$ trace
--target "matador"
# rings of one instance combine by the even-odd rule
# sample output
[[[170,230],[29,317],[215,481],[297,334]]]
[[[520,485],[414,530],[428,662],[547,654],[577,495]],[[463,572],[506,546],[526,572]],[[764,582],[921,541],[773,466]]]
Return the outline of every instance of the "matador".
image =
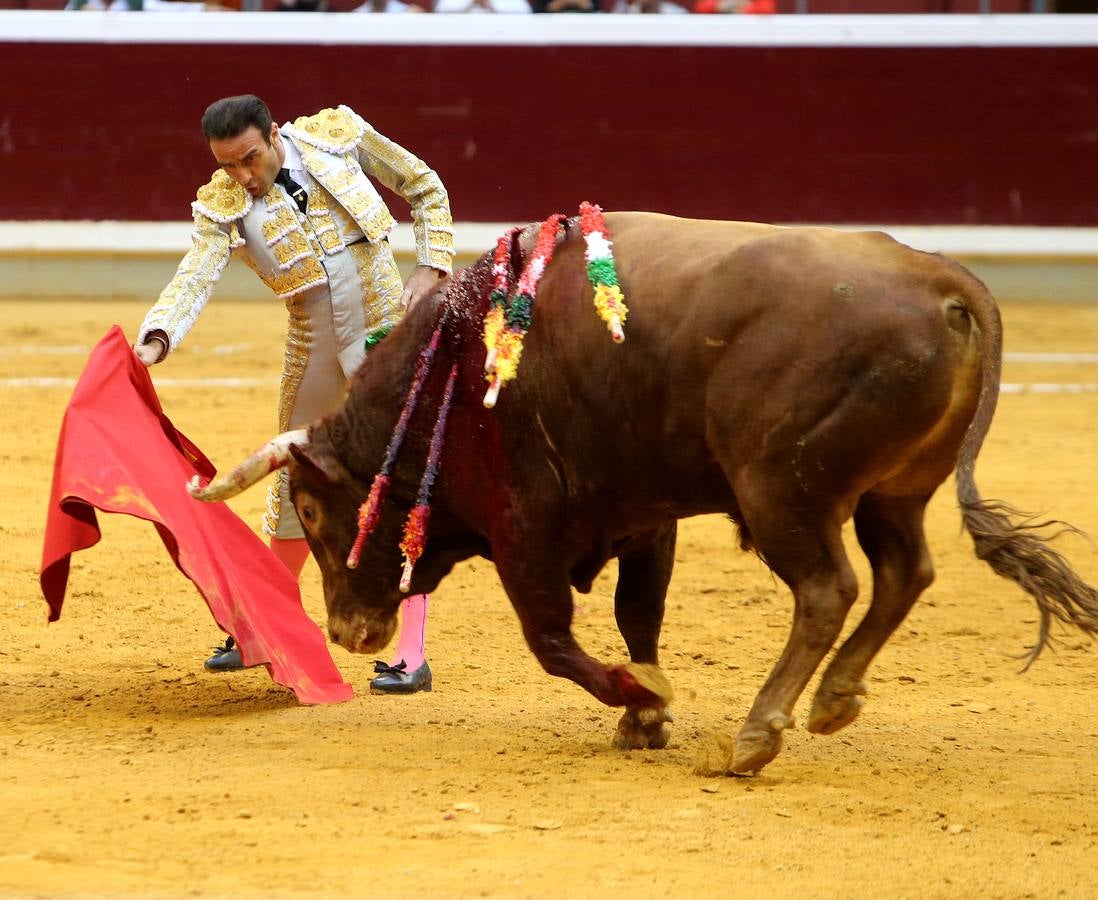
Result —
[[[219,167],[194,200],[192,244],[173,277],[143,321],[133,350],[147,366],[162,361],[179,346],[206,304],[231,255],[238,255],[285,303],[289,319],[278,411],[280,432],[302,427],[340,406],[348,380],[365,357],[367,346],[386,334],[407,307],[440,287],[452,268],[453,232],[448,197],[439,176],[417,156],[385,137],[348,106],[339,106],[277,126],[264,102],[251,94],[217,100],[204,113],[201,128]],[[401,633],[392,663],[378,662],[370,690],[383,693],[408,693],[431,689],[431,673],[423,650],[428,597],[417,594],[404,600]],[[280,471],[270,489],[263,525],[274,552],[297,577],[310,553],[291,501],[285,471]],[[371,178],[405,199],[412,209],[417,266],[403,285],[388,238],[396,223]],[[206,663],[207,670],[226,671],[243,667],[231,636]]]

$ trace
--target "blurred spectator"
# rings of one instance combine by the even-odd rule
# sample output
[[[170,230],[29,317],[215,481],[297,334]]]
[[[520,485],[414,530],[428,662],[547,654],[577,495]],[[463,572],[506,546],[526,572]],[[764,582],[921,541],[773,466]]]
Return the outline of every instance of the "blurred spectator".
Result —
[[[625,4],[618,8],[619,12],[649,14],[681,14],[690,12],[689,6],[690,0],[648,0],[628,0]]]
[[[436,0],[433,12],[440,13],[501,13],[505,14],[528,13],[532,12],[528,0]]]
[[[69,0],[64,9],[77,11],[86,9],[90,11],[101,11],[105,10],[118,11],[141,11],[143,7],[143,0]]]
[[[571,12],[594,13],[603,11],[599,0],[529,0],[529,5],[532,12],[537,13],[548,13]]]
[[[629,0],[624,12],[652,13],[747,14],[773,14],[777,13],[775,0],[673,0]]]
[[[69,0],[64,7],[65,10],[85,11],[144,11],[148,12],[169,11],[177,12],[182,11],[196,12],[219,9],[240,9],[239,0]]]
[[[774,0],[696,0],[693,5],[692,12],[701,14],[724,13],[759,14],[767,15],[776,13],[776,5]]]
[[[401,0],[367,0],[362,5],[355,8],[352,12],[361,13],[420,13],[433,11],[433,0],[414,0],[406,3]]]

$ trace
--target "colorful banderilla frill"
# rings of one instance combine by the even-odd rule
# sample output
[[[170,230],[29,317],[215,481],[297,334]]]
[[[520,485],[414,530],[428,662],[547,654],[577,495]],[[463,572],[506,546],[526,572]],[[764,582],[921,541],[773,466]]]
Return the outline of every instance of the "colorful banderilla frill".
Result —
[[[414,375],[403,405],[400,416],[389,441],[382,467],[374,478],[367,498],[360,507],[358,518],[358,532],[346,562],[349,569],[357,568],[365,541],[377,523],[390,486],[390,476],[406,434],[409,421],[416,408],[421,391],[429,373],[440,342],[447,316],[447,310],[445,306],[430,340],[418,357]]]
[[[482,401],[485,408],[494,408],[504,384],[516,376],[523,348],[523,340],[532,323],[533,307],[541,277],[552,258],[560,225],[566,218],[561,214],[555,214],[542,223],[530,260],[520,277],[517,291],[512,294],[510,288],[511,252],[519,228],[512,229],[498,239],[492,270],[493,284],[489,297],[489,307],[483,322],[483,335],[486,348],[485,373],[489,386]],[[595,289],[594,302],[597,313],[604,320],[615,344],[624,342],[623,327],[628,311],[619,283],[608,230],[600,207],[585,201],[580,206],[579,220],[586,247],[585,252],[587,275]]]
[[[407,518],[400,547],[403,552],[405,561],[399,587],[404,592],[409,592],[415,564],[422,554],[426,541],[428,523],[430,516],[430,493],[438,472],[445,436],[446,425],[452,402],[454,388],[460,365],[455,361],[451,367],[433,432],[426,464],[419,488],[416,503]]]
[[[522,229],[521,226],[511,229],[499,238],[494,255],[492,271],[492,286],[489,297],[490,306],[484,320],[484,342],[486,347],[485,372],[494,372],[498,344],[505,325],[506,307],[510,286],[511,249],[515,238]]]
[[[602,208],[584,201],[579,208],[581,230],[586,244],[585,254],[588,278],[595,290],[594,303],[597,312],[606,324],[615,343],[622,343],[625,338],[622,326],[627,318],[628,312],[619,284],[609,234],[604,221]]]
[[[513,242],[514,230],[501,237],[496,250],[491,308],[486,316],[484,337],[486,348],[485,372],[489,385],[483,401],[485,408],[493,408],[503,384],[515,377],[521,357],[524,338],[532,322],[533,308],[540,279],[552,258],[560,225],[565,218],[562,214],[554,214],[542,223],[531,258],[520,277],[517,292],[507,295],[510,264],[510,248]],[[506,299],[503,304],[495,300],[501,290]]]

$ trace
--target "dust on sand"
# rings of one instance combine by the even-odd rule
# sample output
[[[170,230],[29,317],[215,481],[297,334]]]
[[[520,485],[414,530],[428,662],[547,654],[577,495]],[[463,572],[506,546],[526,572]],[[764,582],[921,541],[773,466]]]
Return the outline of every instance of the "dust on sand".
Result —
[[[785,751],[755,779],[703,779],[690,774],[696,751],[711,732],[734,733],[785,639],[791,615],[788,592],[758,561],[735,550],[731,526],[718,516],[684,522],[662,640],[663,666],[676,691],[671,742],[664,751],[622,752],[609,746],[620,711],[604,708],[575,686],[543,674],[530,654],[489,562],[462,564],[434,596],[428,639],[435,691],[406,698],[369,696],[372,660],[333,653],[359,696],[341,706],[302,708],[261,669],[221,677],[205,674],[200,663],[220,636],[197,593],[171,563],[150,525],[102,515],[103,542],[75,558],[65,613],[48,628],[36,578],[54,446],[68,387],[18,386],[9,379],[72,377],[112,322],[132,333],[144,310],[137,303],[59,302],[1,304],[5,503],[0,632],[0,893],[27,896],[546,896],[1093,897],[1098,846],[1098,649],[1069,633],[1024,676],[1016,659],[1037,633],[1036,607],[972,556],[948,483],[932,504],[927,527],[938,578],[870,670],[868,702],[856,723],[830,738],[787,731]],[[223,469],[272,434],[283,323],[279,306],[214,301],[178,355],[154,371],[166,412]],[[983,493],[1097,531],[1098,394],[1006,394],[976,472]],[[1098,349],[1098,308],[1018,305],[1006,307],[1007,350],[1085,351]],[[612,568],[577,603],[576,632],[586,649],[608,661],[624,661],[624,646],[612,623]],[[1008,362],[1006,382],[1098,382],[1098,366]],[[1058,544],[1092,583],[1098,582],[1098,551],[1081,539]],[[308,612],[324,621],[318,573],[311,563],[302,586]],[[260,522],[261,489],[233,501],[247,522]],[[865,609],[868,570],[852,544],[863,591],[847,630]],[[243,387],[202,387],[175,379],[245,378]],[[804,720],[812,686],[797,711]]]

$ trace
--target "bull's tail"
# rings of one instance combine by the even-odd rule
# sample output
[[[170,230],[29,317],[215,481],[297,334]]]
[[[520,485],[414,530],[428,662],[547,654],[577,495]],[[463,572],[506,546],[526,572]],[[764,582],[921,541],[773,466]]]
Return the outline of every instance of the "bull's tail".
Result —
[[[982,383],[978,407],[961,444],[956,472],[956,489],[965,527],[973,538],[976,556],[988,563],[996,573],[1018,584],[1035,599],[1041,616],[1038,639],[1026,659],[1026,670],[1034,662],[1050,639],[1049,628],[1052,618],[1076,626],[1090,636],[1098,635],[1098,592],[1075,572],[1065,557],[1049,546],[1048,540],[1065,531],[1078,532],[1072,525],[1055,520],[1039,522],[1002,502],[982,500],[974,478],[974,469],[977,456],[989,429],[998,398],[1001,368],[1002,329],[998,310],[992,297],[985,289],[970,293],[963,306],[974,319],[979,334]]]

